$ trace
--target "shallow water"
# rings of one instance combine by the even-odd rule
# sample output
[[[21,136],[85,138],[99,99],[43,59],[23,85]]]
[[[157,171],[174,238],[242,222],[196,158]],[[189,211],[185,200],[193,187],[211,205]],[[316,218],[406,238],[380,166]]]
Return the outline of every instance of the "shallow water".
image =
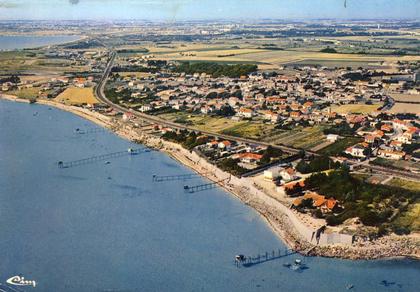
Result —
[[[191,173],[191,171],[162,153],[150,152],[131,157],[126,156],[109,160],[110,165],[103,162],[59,170],[55,163],[124,150],[130,147],[140,147],[108,132],[83,135],[73,134],[76,128],[84,129],[98,127],[92,123],[66,112],[44,106],[0,101],[0,283],[5,283],[8,278],[21,274],[27,279],[37,281],[37,288],[24,287],[24,291],[278,291],[346,291],[346,284],[354,284],[352,291],[417,291],[420,284],[420,262],[411,260],[373,261],[355,261],[320,258],[302,258],[309,269],[297,273],[282,265],[302,256],[292,255],[246,268],[237,268],[233,263],[234,254],[256,255],[285,247],[254,211],[221,189],[215,189],[192,194],[183,192],[183,184],[200,184],[204,179],[158,183],[152,183],[152,175]],[[381,284],[385,279],[389,286]]]
[[[77,40],[81,37],[79,36],[66,35],[44,36],[18,35],[0,35],[0,50],[9,50],[29,48],[34,48],[44,46],[57,44],[69,42]]]

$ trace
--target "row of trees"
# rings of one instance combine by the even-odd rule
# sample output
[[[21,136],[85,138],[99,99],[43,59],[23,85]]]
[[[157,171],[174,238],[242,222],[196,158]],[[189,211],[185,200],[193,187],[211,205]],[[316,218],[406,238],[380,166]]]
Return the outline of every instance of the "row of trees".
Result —
[[[17,84],[21,82],[20,78],[18,78],[20,77],[16,75],[12,75],[9,77],[0,78],[0,84],[2,84],[8,82],[15,84]]]
[[[209,139],[207,136],[202,136],[200,133],[190,132],[186,130],[183,130],[179,132],[169,131],[162,135],[162,138],[166,140],[181,144],[185,149],[191,150],[197,146],[200,145],[207,143]]]
[[[238,159],[226,158],[218,162],[217,166],[221,169],[234,175],[239,176],[247,172],[248,170],[244,168],[239,165],[239,161]]]
[[[310,162],[304,162],[306,161],[302,160],[297,164],[296,169],[300,172],[304,174],[323,171],[326,170],[340,167],[341,164],[339,162],[335,162],[331,160],[328,156],[319,156],[321,157],[316,157],[309,161]]]
[[[233,65],[227,64],[221,64],[209,62],[204,62],[194,63],[184,62],[177,66],[174,70],[180,73],[185,72],[186,74],[203,73],[209,74],[215,77],[219,77],[224,76],[232,78],[238,78],[241,76],[247,75],[253,72],[257,71],[257,66],[250,64],[237,64]]]
[[[361,127],[359,126],[361,125],[357,124],[353,127],[349,127],[351,126],[346,122],[344,121],[339,124],[333,126],[324,130],[323,133],[326,135],[330,134],[334,134],[344,136],[353,136],[357,128]]]

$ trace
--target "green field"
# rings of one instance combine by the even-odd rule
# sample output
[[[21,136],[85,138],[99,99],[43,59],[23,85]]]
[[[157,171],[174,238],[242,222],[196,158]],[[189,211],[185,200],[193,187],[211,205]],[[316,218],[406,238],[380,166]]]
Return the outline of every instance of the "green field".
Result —
[[[410,190],[416,191],[420,191],[420,182],[416,181],[406,180],[398,178],[394,178],[387,184],[394,186],[407,189]]]
[[[324,148],[317,152],[324,155],[333,156],[337,155],[344,151],[347,147],[354,145],[362,141],[362,139],[361,138],[353,137],[345,137],[328,146]]]

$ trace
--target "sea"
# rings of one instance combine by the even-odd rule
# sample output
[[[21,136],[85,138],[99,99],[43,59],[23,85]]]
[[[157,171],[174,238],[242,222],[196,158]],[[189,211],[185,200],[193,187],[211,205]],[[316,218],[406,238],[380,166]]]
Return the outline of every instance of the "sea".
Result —
[[[49,45],[53,45],[63,43],[75,41],[81,38],[80,36],[72,35],[61,35],[43,36],[21,35],[0,35],[0,50],[10,50],[31,48],[35,48]]]
[[[72,161],[143,146],[132,143],[73,114],[43,105],[0,101],[0,291],[106,291],[110,292],[157,291],[349,291],[420,291],[420,262],[411,259],[356,261],[318,257],[304,257],[295,253],[247,266],[235,266],[234,255],[255,256],[285,250],[285,244],[271,230],[258,213],[222,189],[218,188],[194,193],[185,192],[184,185],[196,185],[209,182],[203,177],[182,181],[153,182],[152,175],[192,174],[190,170],[160,151],[151,151],[132,156],[128,155],[62,169],[57,166],[57,161]],[[36,282],[36,286],[14,286],[6,282],[15,275]],[[296,259],[302,260],[301,268],[294,270],[284,265],[295,263]],[[76,129],[91,132],[77,135]]]

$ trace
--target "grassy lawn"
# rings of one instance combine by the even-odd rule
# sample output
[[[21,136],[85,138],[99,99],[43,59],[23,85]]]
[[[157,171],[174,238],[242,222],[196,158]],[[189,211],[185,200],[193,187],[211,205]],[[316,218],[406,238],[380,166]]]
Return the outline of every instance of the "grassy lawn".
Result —
[[[40,88],[38,87],[35,87],[31,88],[25,88],[21,90],[16,90],[8,92],[6,93],[8,94],[17,96],[19,98],[29,99],[32,98],[37,98],[39,94],[38,95]]]
[[[93,92],[93,88],[86,88],[70,87],[56,97],[55,100],[66,104],[76,105],[85,104],[94,104],[99,103],[94,96]]]
[[[416,203],[411,205],[410,205],[407,212],[405,212],[395,220],[394,224],[398,226],[402,226],[408,228],[410,231],[415,232],[420,232],[420,203]]]
[[[357,104],[346,104],[348,105],[332,106],[331,109],[332,112],[336,112],[340,114],[351,113],[363,113],[368,114],[373,112],[377,110],[380,105],[375,105]]]
[[[407,180],[402,179],[398,178],[394,178],[387,184],[394,186],[407,189],[410,190],[416,191],[420,191],[420,182]]]
[[[345,137],[328,146],[320,150],[319,153],[325,155],[332,156],[337,155],[344,151],[346,148],[355,144],[362,141],[362,139],[361,138],[353,137]]]

